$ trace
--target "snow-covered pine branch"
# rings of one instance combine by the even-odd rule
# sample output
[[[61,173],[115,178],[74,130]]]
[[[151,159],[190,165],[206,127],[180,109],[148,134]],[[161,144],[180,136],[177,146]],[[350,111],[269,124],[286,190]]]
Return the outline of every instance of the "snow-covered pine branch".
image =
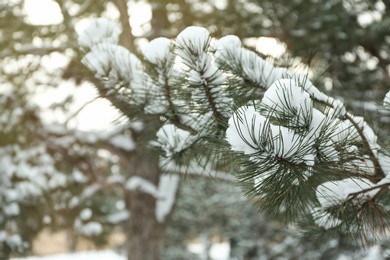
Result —
[[[193,26],[185,29],[176,37],[176,46],[175,51],[182,61],[182,67],[186,73],[186,75],[191,93],[191,100],[194,104],[192,105],[194,110],[198,111],[202,115],[206,113],[211,112],[213,116],[216,120],[222,121],[230,114],[231,108],[230,109],[231,100],[224,89],[225,77],[214,61],[210,53],[210,44],[211,38],[208,31],[204,28]]]
[[[275,81],[266,91],[260,103],[255,106],[245,106],[238,109],[229,120],[229,126],[226,132],[226,137],[233,151],[237,153],[241,170],[238,177],[241,181],[253,185],[250,194],[261,198],[263,208],[271,214],[282,213],[290,220],[298,220],[302,212],[310,212],[315,224],[326,230],[335,229],[351,237],[358,235],[363,239],[368,233],[383,232],[389,220],[381,218],[387,214],[387,210],[376,201],[382,193],[388,191],[389,182],[387,176],[389,172],[388,164],[389,158],[381,150],[373,130],[363,119],[346,112],[342,102],[326,102],[332,99],[321,94],[319,100],[305,90],[305,85],[301,85],[293,77]],[[375,237],[370,237],[362,242],[366,243]]]
[[[141,69],[142,66],[140,60],[133,54],[123,47],[116,45],[105,43],[100,43],[93,46],[88,54],[85,55],[82,61],[89,69],[95,73],[95,77],[99,79],[106,89],[106,95],[109,96],[114,95],[117,99],[121,99],[129,103],[129,105],[136,106],[141,105],[145,103],[145,91],[143,83],[143,77]]]
[[[239,77],[242,81],[241,84],[242,89],[248,93],[244,95],[251,94],[259,89],[266,89],[276,80],[292,75],[286,68],[276,67],[269,62],[260,57],[258,54],[243,47],[239,38],[233,35],[228,35],[218,40],[215,49],[215,54],[216,60],[221,68],[229,73],[230,78],[235,78]]]
[[[212,157],[210,151],[216,154],[229,148],[228,156],[234,156],[240,170],[235,177],[249,189],[247,193],[260,199],[262,209],[271,214],[285,216],[288,220],[299,221],[308,218],[317,229],[317,233],[331,230],[351,235],[381,231],[381,224],[387,224],[387,219],[381,222],[382,217],[389,212],[380,203],[389,201],[388,190],[389,157],[383,151],[373,130],[362,117],[351,115],[341,101],[328,96],[315,87],[306,75],[295,74],[286,68],[275,66],[262,58],[255,52],[244,48],[238,37],[230,35],[214,41],[205,28],[192,26],[182,31],[174,41],[163,38],[153,40],[143,52],[144,61],[139,63],[139,70],[127,82],[141,80],[144,84],[145,113],[160,115],[163,119],[152,145],[160,148],[161,154],[160,168],[167,169],[174,165],[181,170],[192,165],[192,157],[181,157],[188,161],[185,167],[173,159],[193,150],[192,156],[198,159]],[[123,52],[116,47],[91,47],[92,52],[83,60],[101,79],[109,73],[113,75],[111,85],[115,87],[116,81],[125,79],[133,68],[121,61]],[[226,125],[225,139],[214,144],[219,148],[207,149],[196,144],[205,144],[208,136],[218,137]],[[216,169],[227,164],[221,163],[208,163],[201,164],[206,168],[210,165]],[[389,107],[389,93],[384,101],[384,107]],[[116,35],[107,33],[109,39],[113,39]],[[110,48],[116,51],[101,51]],[[377,213],[369,217],[373,210]],[[115,59],[116,53],[122,53]],[[143,106],[142,102],[135,105]],[[347,214],[342,213],[347,208]]]

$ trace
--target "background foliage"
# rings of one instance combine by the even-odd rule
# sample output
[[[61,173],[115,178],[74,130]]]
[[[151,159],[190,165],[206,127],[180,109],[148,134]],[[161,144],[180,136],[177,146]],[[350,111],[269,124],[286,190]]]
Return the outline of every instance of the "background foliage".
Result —
[[[59,0],[55,1],[63,18],[60,23],[36,24],[29,22],[22,0],[0,2],[0,106],[1,184],[0,236],[2,257],[6,258],[9,252],[20,253],[29,252],[29,244],[37,233],[45,227],[71,230],[71,240],[78,236],[92,237],[98,244],[104,243],[104,236],[119,224],[108,217],[123,212],[121,206],[113,207],[114,202],[123,201],[123,188],[118,184],[126,166],[125,159],[130,151],[125,147],[119,147],[112,142],[114,136],[134,136],[134,126],[128,126],[102,132],[86,133],[80,132],[72,119],[74,110],[70,111],[74,97],[71,92],[50,107],[42,108],[35,101],[35,95],[47,90],[59,88],[61,83],[66,82],[79,86],[86,82],[94,82],[89,72],[80,64],[81,56],[76,45],[77,40],[76,25],[94,17],[110,17],[123,27],[127,21],[123,6],[126,1],[91,1]],[[352,108],[371,115],[373,104],[382,99],[389,87],[390,1],[297,1],[258,1],[252,0],[200,1],[127,1],[130,11],[136,4],[149,3],[151,20],[142,25],[142,32],[126,31],[120,43],[139,55],[142,43],[160,36],[172,38],[187,26],[194,25],[204,26],[216,37],[233,34],[244,40],[260,36],[275,37],[286,46],[287,53],[276,62],[292,63],[301,62],[308,65],[311,71],[305,70],[320,89],[332,96],[341,97]],[[284,241],[281,245],[289,247],[290,236],[276,224],[270,228],[267,221],[252,208],[252,203],[244,201],[234,184],[204,181],[195,179],[181,186],[175,212],[172,217],[172,226],[168,229],[166,246],[184,248],[178,241],[202,234],[235,238],[238,242],[239,255],[258,254],[279,255],[271,250],[270,245]],[[80,222],[84,225],[90,224],[92,232],[77,233],[81,228],[75,224]],[[65,114],[48,120],[45,108],[56,115]],[[347,247],[341,240],[328,247]],[[386,123],[386,117],[382,117],[382,123]],[[273,241],[264,241],[266,236]],[[220,190],[225,187],[229,192]]]

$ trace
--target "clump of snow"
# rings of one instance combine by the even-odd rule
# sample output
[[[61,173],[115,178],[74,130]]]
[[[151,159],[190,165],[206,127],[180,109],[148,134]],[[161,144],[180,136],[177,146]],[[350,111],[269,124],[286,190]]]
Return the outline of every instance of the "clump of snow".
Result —
[[[383,102],[385,107],[390,108],[390,91],[388,92],[387,93],[385,97]]]
[[[247,155],[258,153],[259,157],[262,152],[272,157],[282,158],[295,163],[304,163],[309,166],[314,165],[315,151],[313,147],[315,141],[311,139],[312,135],[304,136],[296,133],[291,129],[282,126],[274,125],[264,116],[257,112],[253,106],[239,108],[229,120],[229,126],[226,132],[226,137],[233,151],[242,152]],[[257,157],[252,155],[251,160],[255,159]]]
[[[312,101],[308,93],[298,86],[294,80],[290,79],[281,79],[276,81],[269,87],[265,93],[261,103],[264,108],[268,111],[272,111],[270,116],[275,116],[281,119],[286,118],[290,118],[288,126],[307,127],[311,123],[312,119]]]
[[[15,203],[17,202],[13,202],[7,205],[3,206],[3,211],[5,215],[10,216],[14,216],[19,215],[20,211],[19,204]]]
[[[171,40],[167,38],[161,37],[153,40],[143,49],[142,54],[144,55],[145,59],[152,63],[157,65],[159,67],[166,65],[166,61],[170,61],[173,57],[173,53],[171,51],[173,44]]]
[[[164,152],[166,157],[172,157],[173,155],[182,151],[188,147],[193,143],[194,139],[190,132],[179,128],[172,124],[166,124],[160,128],[156,134],[157,136],[157,142],[152,143],[159,147],[161,147]]]
[[[253,106],[239,108],[228,121],[229,126],[226,132],[226,137],[233,151],[242,152],[246,154],[252,154],[258,152],[260,149],[258,144],[265,129],[269,123],[264,116],[263,116],[258,112],[256,112]]]
[[[122,149],[126,151],[132,151],[134,150],[136,146],[134,142],[131,138],[130,136],[120,135],[115,135],[109,139],[109,142],[116,147]]]
[[[128,219],[130,216],[129,212],[126,210],[122,210],[107,216],[106,221],[109,223],[114,224],[118,224]]]
[[[234,36],[226,36],[220,39],[219,39],[215,46],[215,56],[216,60],[222,67],[227,68],[233,71],[239,71],[239,75],[248,80],[265,89],[269,88],[276,80],[292,77],[292,73],[288,71],[288,69],[274,66],[269,62],[260,57],[257,53],[248,50],[242,47],[239,39]]]
[[[180,178],[178,175],[173,174],[171,175],[161,175],[159,181],[158,187],[151,182],[138,176],[133,176],[126,182],[125,187],[127,190],[134,191],[140,191],[148,194],[156,198],[156,207],[155,214],[157,222],[164,222],[166,216],[170,213],[175,202],[176,196],[177,191]],[[129,216],[127,211],[123,211],[120,215],[111,216],[108,220],[109,222],[118,221]]]
[[[375,197],[381,188],[377,186],[389,183],[389,179],[383,179],[380,183],[374,184],[366,179],[351,177],[343,180],[326,182],[318,186],[316,190],[316,195],[317,199],[321,206],[316,208],[311,213],[316,224],[327,229],[332,228],[341,224],[341,220],[331,215],[327,210],[331,208],[340,206],[347,201],[350,200],[357,205],[361,205],[367,201]]]
[[[80,218],[85,221],[86,220],[90,219],[92,217],[93,213],[91,209],[90,208],[87,208],[83,209],[80,213]]]
[[[207,51],[208,47],[209,47],[210,37],[208,30],[202,27],[194,26],[190,26],[185,29],[179,33],[176,39],[177,53],[180,57],[185,57],[198,56]],[[193,66],[192,60],[183,60],[184,64],[190,67]]]
[[[216,43],[214,47],[215,51],[215,55],[216,59],[228,59],[232,58],[230,53],[237,49],[240,49],[242,46],[241,40],[237,36],[233,35],[228,35],[219,39]]]
[[[220,115],[230,115],[231,111],[231,105],[232,100],[224,90],[223,85],[226,80],[225,76],[217,65],[209,52],[210,50],[210,37],[209,33],[205,28],[193,26],[185,29],[176,37],[176,46],[175,50],[185,66],[184,72],[187,76],[188,82],[192,89],[191,94],[191,98],[201,107],[205,107],[205,111],[216,109]],[[210,102],[210,96],[212,96],[212,102]]]
[[[130,103],[134,105],[144,104],[146,91],[143,82],[143,74],[141,61],[133,54],[129,52],[126,48],[117,45],[105,43],[101,43],[92,47],[90,52],[83,57],[82,61],[95,75],[104,85],[108,90],[107,95],[120,94],[121,98],[128,98]]]
[[[87,236],[93,236],[100,235],[103,231],[103,227],[101,223],[94,221],[92,221],[85,223],[79,218],[76,218],[74,225],[75,230],[80,234]]]
[[[42,220],[43,223],[46,224],[51,224],[52,223],[52,219],[51,216],[47,215],[45,215]]]
[[[150,195],[156,198],[159,196],[158,190],[156,186],[156,185],[151,182],[150,181],[138,176],[133,176],[129,178],[130,179],[126,182],[125,187],[126,189],[130,191],[141,191]]]
[[[82,172],[77,169],[74,169],[72,172],[72,177],[75,182],[80,183],[85,183],[88,179],[89,178],[82,173]]]
[[[175,202],[177,190],[179,186],[180,176],[175,174],[169,174],[165,175],[161,175],[160,178],[158,188],[159,198],[156,203],[156,211],[155,209],[156,220],[161,223],[163,223],[166,217],[171,211]]]
[[[318,186],[316,191],[316,195],[319,202],[324,209],[339,205],[346,201],[350,195],[367,189],[371,189],[376,186],[367,179],[352,178],[349,178],[337,181],[326,182]],[[373,198],[380,189],[374,189],[369,191],[362,193],[353,198],[354,203],[362,203],[369,198]]]
[[[316,225],[320,226],[318,227],[322,227],[326,230],[334,228],[338,226],[342,223],[340,219],[331,215],[331,214],[322,208],[320,207],[315,207],[311,212],[313,219]]]
[[[109,250],[104,250],[106,251],[88,251],[73,253],[56,254],[47,256],[33,257],[35,256],[23,258],[10,258],[13,260],[84,260],[88,259],[99,260],[125,260],[128,258],[126,257],[118,254],[114,252]]]
[[[347,113],[346,109],[344,105],[341,101],[328,96],[316,88],[313,84],[307,77],[307,75],[299,74],[293,74],[295,75],[291,75],[291,78],[295,80],[297,84],[303,88],[306,92],[310,94],[310,95],[313,99],[327,104],[333,108],[334,112],[334,116],[343,116]]]
[[[86,50],[91,48],[95,45],[99,43],[107,43],[116,44],[118,43],[121,32],[120,28],[113,22],[107,19],[103,18],[98,18],[93,20],[85,30],[79,35],[78,40],[79,45]]]

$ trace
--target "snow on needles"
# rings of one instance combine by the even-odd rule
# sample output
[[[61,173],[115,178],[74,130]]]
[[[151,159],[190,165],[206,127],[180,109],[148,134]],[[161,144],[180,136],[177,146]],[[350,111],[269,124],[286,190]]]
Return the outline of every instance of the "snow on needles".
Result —
[[[171,50],[173,46],[173,44],[171,40],[167,38],[161,37],[153,40],[143,49],[142,53],[146,60],[147,60],[152,63],[157,65],[159,67],[166,65],[166,62],[171,60],[173,58],[173,54]]]
[[[166,124],[159,129],[156,135],[158,139],[157,142],[153,142],[152,144],[162,148],[167,158],[172,157],[173,155],[182,151],[192,144],[195,138],[187,131],[179,128],[172,124]]]
[[[252,105],[248,107],[242,107],[238,109],[228,121],[229,127],[226,131],[226,135],[227,139],[230,144],[233,151],[242,152],[246,154],[252,154],[257,152],[260,150],[258,144],[266,126],[267,122],[266,118],[258,112],[257,113]]]
[[[142,81],[143,80],[142,65],[139,59],[135,55],[131,53],[124,47],[107,43],[102,43],[93,46],[90,52],[83,57],[82,61],[90,70],[94,72],[96,77],[102,81],[105,86],[109,91],[108,94],[112,94],[116,92],[122,94],[122,97],[128,96],[131,100],[130,101],[135,104],[143,104],[145,97],[145,90]]]
[[[261,105],[263,111],[257,112],[254,106],[246,107],[242,107],[236,111],[229,120],[229,126],[226,132],[227,139],[233,150],[246,154],[265,153],[273,157],[282,158],[293,163],[303,163],[309,166],[314,165],[314,160],[316,152],[314,148],[314,139],[318,134],[319,128],[312,129],[311,127],[313,110],[310,98],[304,90],[296,86],[294,80],[284,79],[275,82],[265,93]],[[286,125],[276,125],[269,120],[274,116],[281,118],[286,115],[290,120]],[[306,134],[302,134],[304,130]]]
[[[331,214],[328,210],[335,207],[339,207],[349,200],[351,200],[354,205],[361,205],[367,201],[374,198],[381,188],[380,185],[387,184],[389,183],[389,178],[385,178],[379,183],[375,184],[366,179],[362,179],[353,177],[341,180],[326,182],[318,186],[316,190],[316,197],[321,207],[315,207],[311,212],[314,220],[317,225],[326,229],[334,228],[342,223],[341,220]]]
[[[177,36],[176,40],[176,44],[178,47],[177,54],[182,57],[196,57],[207,51],[210,41],[210,35],[206,28],[194,26],[190,26],[185,29]],[[190,67],[193,66],[191,58],[183,60],[184,64]]]
[[[78,39],[78,43],[85,51],[91,48],[95,45],[99,43],[105,43],[118,44],[119,38],[121,31],[117,25],[113,22],[107,19],[103,18],[98,18],[93,20],[85,30],[79,35]]]
[[[273,113],[271,116],[276,116],[281,120],[284,118],[292,118],[289,121],[289,126],[303,127],[307,126],[311,123],[312,119],[312,101],[308,93],[303,89],[294,81],[290,79],[281,79],[274,82],[265,93],[262,101],[262,105],[266,107],[267,110],[272,109]]]

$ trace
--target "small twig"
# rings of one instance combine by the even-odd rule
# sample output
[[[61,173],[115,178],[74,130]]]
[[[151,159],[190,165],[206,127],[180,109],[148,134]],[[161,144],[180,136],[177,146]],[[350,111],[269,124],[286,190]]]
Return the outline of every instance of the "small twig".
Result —
[[[194,135],[197,134],[197,131],[191,127],[186,125],[182,123],[177,113],[176,112],[175,106],[173,102],[171,94],[171,90],[170,86],[168,82],[168,78],[165,78],[164,86],[165,90],[165,96],[168,102],[169,106],[169,110],[171,114],[172,118],[171,119],[174,124],[178,127],[188,131],[192,134]]]
[[[77,17],[85,13],[94,2],[93,0],[87,0],[83,2],[79,9],[79,10],[72,16]]]
[[[101,97],[96,97],[94,98],[89,101],[88,101],[85,103],[79,108],[69,116],[66,120],[64,124],[66,126],[68,125],[69,121],[79,114],[84,108],[95,101]]]
[[[390,183],[384,183],[386,184],[377,185],[379,186],[372,187],[365,189],[362,190],[357,192],[351,193],[348,195],[349,201],[357,197],[358,195],[366,193],[370,191],[372,191],[376,189],[382,189],[386,187],[389,187]]]
[[[120,14],[120,22],[122,26],[122,30],[123,30],[121,37],[121,44],[129,50],[134,53],[135,53],[136,49],[134,45],[134,37],[132,33],[132,29],[129,21],[130,17],[128,13],[128,9],[127,2],[126,0],[115,0],[113,1],[117,8]]]
[[[353,119],[350,114],[347,113],[345,116],[352,124],[357,131],[362,140],[363,145],[368,154],[368,155],[370,159],[374,165],[376,180],[377,182],[385,177],[385,174],[382,169],[379,163],[378,159],[374,154],[366,137],[362,130],[359,126]]]
[[[53,52],[62,52],[71,46],[64,44],[63,44],[57,47],[51,46],[43,46],[41,47],[35,46],[31,44],[26,44],[20,48],[11,50],[12,49],[6,49],[0,52],[0,59],[3,59],[10,56],[17,55],[23,55],[30,54],[39,56],[43,56],[49,54]]]

